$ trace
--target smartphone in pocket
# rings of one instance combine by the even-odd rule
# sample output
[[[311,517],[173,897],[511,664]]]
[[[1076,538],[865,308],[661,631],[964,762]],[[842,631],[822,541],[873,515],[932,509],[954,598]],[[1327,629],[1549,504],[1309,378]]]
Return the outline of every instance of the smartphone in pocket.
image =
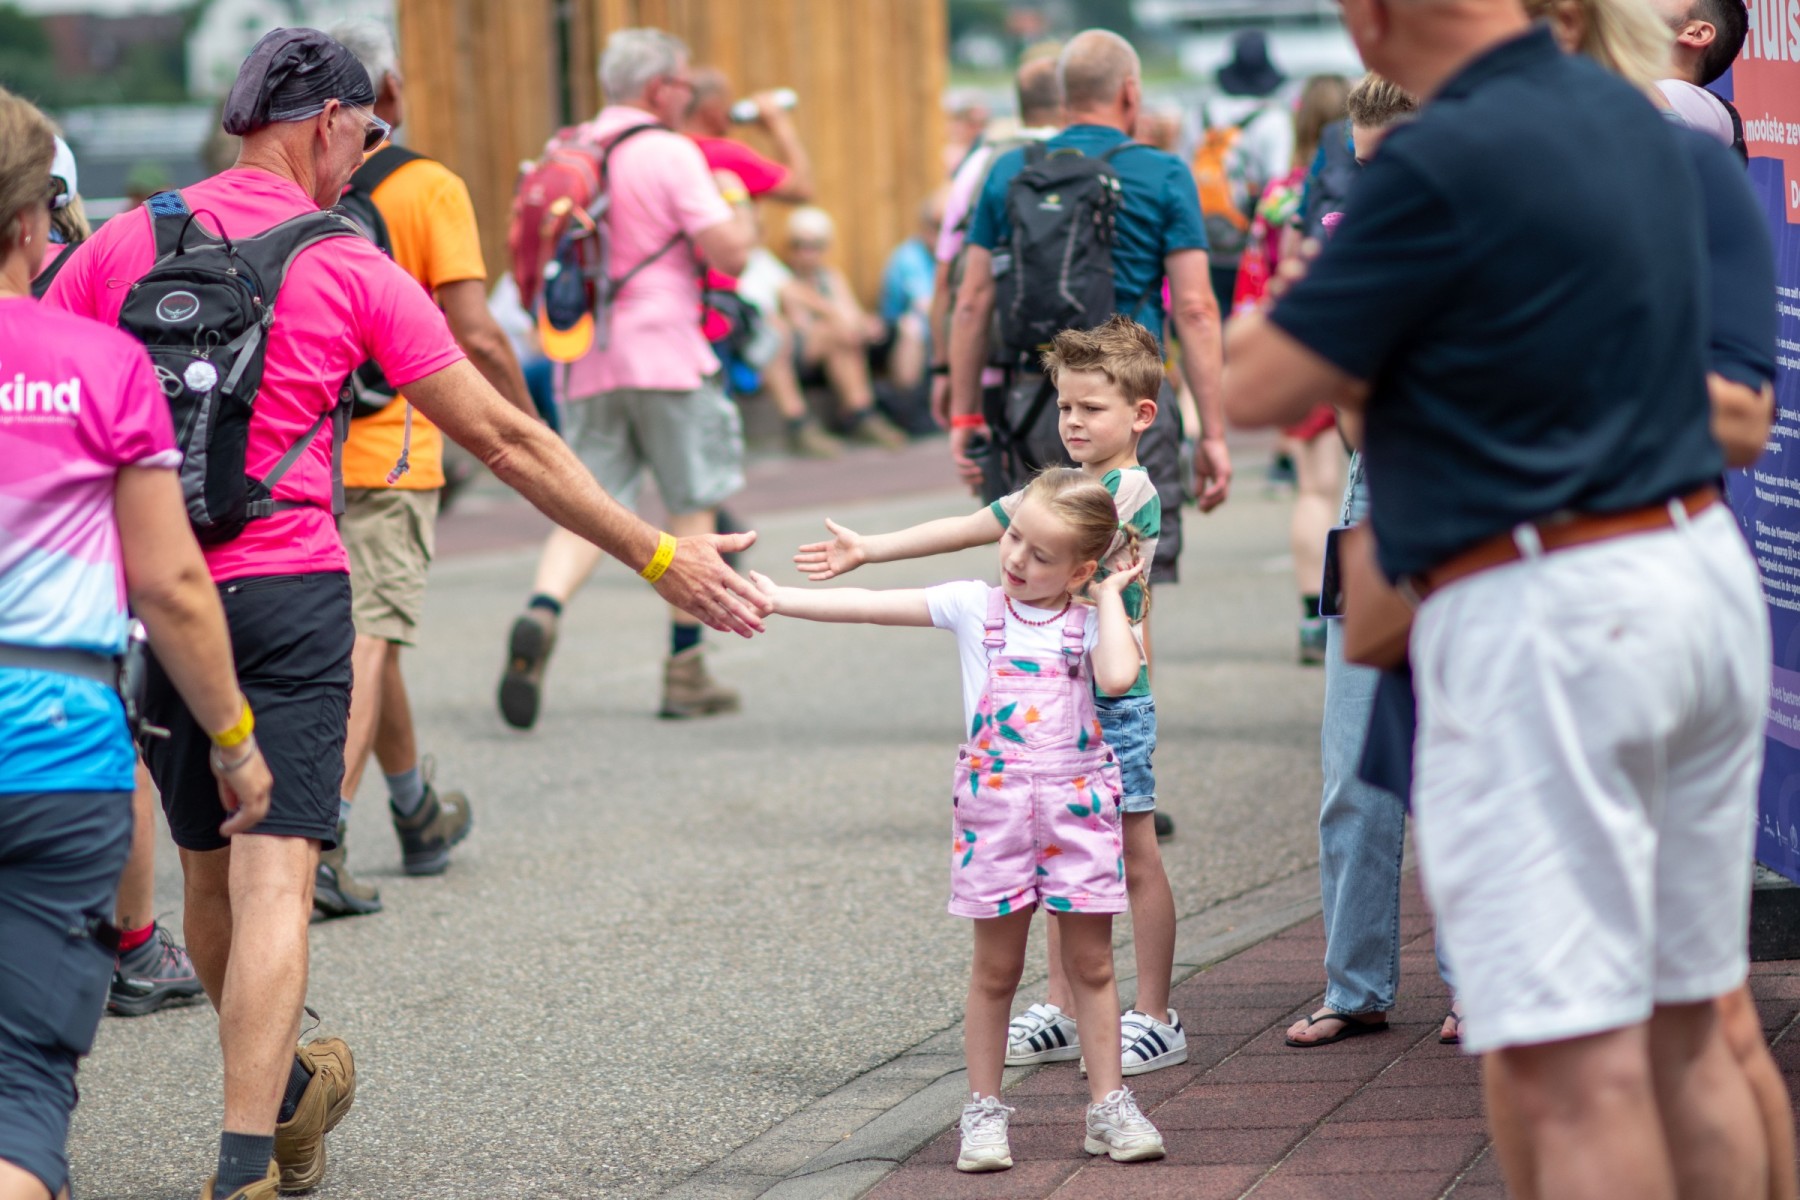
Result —
[[[1340,553],[1342,538],[1352,527],[1348,525],[1339,525],[1328,530],[1325,546],[1319,605],[1320,615],[1329,618],[1341,618],[1344,614],[1344,600]]]

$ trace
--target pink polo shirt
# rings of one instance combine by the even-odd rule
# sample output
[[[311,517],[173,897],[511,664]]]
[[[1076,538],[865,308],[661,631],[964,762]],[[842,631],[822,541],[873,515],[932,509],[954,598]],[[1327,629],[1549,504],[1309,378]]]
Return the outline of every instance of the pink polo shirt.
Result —
[[[248,474],[261,478],[322,414],[335,407],[342,383],[359,364],[373,357],[395,387],[403,388],[464,358],[439,310],[423,288],[367,240],[332,237],[297,256],[278,295],[263,380],[255,402],[246,461]],[[249,523],[236,539],[203,550],[215,581],[260,575],[348,571],[348,563],[330,510],[332,437],[323,430],[274,489],[275,499],[312,501]],[[147,208],[110,220],[75,251],[46,296],[46,303],[114,326],[130,287],[154,262],[154,236]],[[256,168],[231,169],[182,191],[188,205],[210,229],[235,237],[252,237],[288,218],[318,209],[297,184]]]
[[[650,263],[618,293],[611,314],[609,347],[594,350],[571,366],[568,395],[577,399],[621,388],[691,391],[720,368],[700,325],[701,297],[695,249],[684,242]],[[679,233],[692,237],[732,219],[732,212],[719,193],[701,151],[690,138],[671,132],[655,131],[636,135],[619,147],[610,160],[608,171],[611,195],[612,273],[616,278],[633,269]],[[606,107],[583,132],[603,144],[631,126],[653,122],[654,116],[642,110],[623,105]]]

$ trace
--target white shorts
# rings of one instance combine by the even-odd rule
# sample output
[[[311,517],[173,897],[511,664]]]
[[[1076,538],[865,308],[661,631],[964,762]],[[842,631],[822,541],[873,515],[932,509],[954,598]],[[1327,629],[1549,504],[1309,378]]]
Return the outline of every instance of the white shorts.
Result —
[[[1471,1054],[1598,1033],[1645,1021],[1655,1005],[1703,1001],[1737,988],[1746,975],[1750,872],[1770,670],[1770,633],[1758,573],[1731,514],[1719,503],[1676,528],[1533,557],[1473,575],[1431,596],[1419,610],[1410,645],[1421,718],[1416,742],[1415,829],[1426,888],[1465,1012],[1463,1046]]]

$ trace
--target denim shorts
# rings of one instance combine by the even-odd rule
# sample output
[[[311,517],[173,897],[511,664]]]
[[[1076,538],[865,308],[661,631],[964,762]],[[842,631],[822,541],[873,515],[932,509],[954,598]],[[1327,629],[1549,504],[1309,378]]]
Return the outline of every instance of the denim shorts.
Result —
[[[1128,814],[1154,811],[1156,804],[1156,786],[1152,762],[1157,740],[1157,720],[1154,699],[1149,695],[1119,697],[1096,696],[1095,703],[1105,742],[1114,752],[1120,768],[1123,786],[1122,810]]]

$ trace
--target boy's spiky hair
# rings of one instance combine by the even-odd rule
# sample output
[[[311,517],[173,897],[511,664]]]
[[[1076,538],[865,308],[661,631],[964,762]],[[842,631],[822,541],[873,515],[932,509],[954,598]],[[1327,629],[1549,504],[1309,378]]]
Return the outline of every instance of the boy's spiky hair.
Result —
[[[1159,346],[1154,336],[1146,327],[1123,315],[1115,315],[1102,325],[1089,330],[1067,329],[1057,333],[1040,357],[1046,372],[1053,384],[1063,370],[1097,371],[1119,388],[1128,402],[1157,398],[1164,379],[1164,367]]]
[[[1369,129],[1382,129],[1417,111],[1418,106],[1415,98],[1386,78],[1370,72],[1350,91],[1346,104],[1349,117],[1353,124]]]

